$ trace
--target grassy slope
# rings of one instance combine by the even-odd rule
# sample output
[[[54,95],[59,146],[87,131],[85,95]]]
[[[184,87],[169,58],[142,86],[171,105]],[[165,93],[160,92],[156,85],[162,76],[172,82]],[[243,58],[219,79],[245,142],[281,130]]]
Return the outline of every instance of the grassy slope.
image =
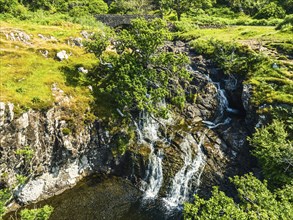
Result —
[[[11,102],[17,104],[18,110],[32,108],[46,108],[51,106],[56,101],[52,93],[51,88],[54,83],[64,91],[65,96],[71,97],[72,109],[83,112],[92,99],[89,89],[80,85],[73,78],[78,76],[77,66],[82,66],[86,68],[91,68],[96,61],[93,54],[88,53],[82,48],[75,46],[71,46],[66,43],[69,37],[81,37],[80,33],[83,28],[79,25],[67,23],[62,26],[45,26],[32,23],[17,21],[10,22],[0,22],[0,70],[1,74],[0,81],[0,100],[6,102]],[[5,34],[16,30],[20,30],[25,32],[31,36],[30,44],[18,41],[7,40]],[[56,53],[62,50],[72,53],[69,59],[61,62],[55,59]],[[41,39],[37,34],[41,34],[48,37],[51,36],[55,37],[58,41]],[[46,59],[40,52],[40,51],[48,50],[49,55]]]

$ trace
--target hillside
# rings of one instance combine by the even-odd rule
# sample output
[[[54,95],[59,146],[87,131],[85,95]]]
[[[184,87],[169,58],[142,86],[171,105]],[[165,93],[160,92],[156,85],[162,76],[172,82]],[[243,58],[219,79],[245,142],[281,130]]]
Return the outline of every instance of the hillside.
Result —
[[[256,1],[251,5],[248,0],[238,1],[138,1],[66,0],[18,1],[0,0],[0,172],[0,219],[61,219],[230,219],[293,219],[292,183],[293,179],[293,74],[292,1]],[[111,28],[96,20],[95,14],[111,14],[135,16],[150,15],[149,19],[132,19],[130,23]]]

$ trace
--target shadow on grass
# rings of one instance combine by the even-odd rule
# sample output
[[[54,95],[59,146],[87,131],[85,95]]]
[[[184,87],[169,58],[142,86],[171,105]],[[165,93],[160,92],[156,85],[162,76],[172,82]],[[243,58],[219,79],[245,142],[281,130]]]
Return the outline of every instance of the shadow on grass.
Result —
[[[64,73],[66,80],[66,84],[69,86],[77,87],[78,86],[86,85],[86,75],[78,70],[79,67],[81,67],[81,65],[76,65],[72,66],[65,66],[61,67],[61,71]]]
[[[72,66],[67,66],[61,67],[61,71],[65,74],[66,83],[68,86],[77,87],[84,87],[84,89],[90,89],[94,98],[94,99],[90,104],[91,109],[94,114],[95,115],[100,118],[109,118],[114,116],[112,115],[117,115],[117,110],[116,112],[117,104],[115,101],[113,96],[104,92],[101,92],[99,87],[96,85],[97,81],[93,79],[93,75],[97,74],[98,70],[94,68],[90,70],[87,74],[79,71],[78,68],[82,66],[83,65],[76,65]]]

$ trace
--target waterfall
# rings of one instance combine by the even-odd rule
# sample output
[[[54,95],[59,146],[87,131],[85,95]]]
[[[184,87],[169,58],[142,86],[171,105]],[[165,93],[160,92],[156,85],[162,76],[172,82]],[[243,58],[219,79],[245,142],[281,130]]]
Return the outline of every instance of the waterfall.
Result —
[[[230,117],[226,117],[225,119],[226,114],[225,116],[226,111],[228,113],[238,114],[240,112],[236,109],[230,108],[226,93],[224,89],[222,89],[219,82],[214,82],[209,78],[208,77],[209,81],[213,82],[217,89],[218,93],[217,92],[217,97],[219,101],[219,106],[217,115],[218,115],[216,119],[213,122],[209,121],[202,121],[203,123],[207,125],[208,128],[212,129],[222,125],[225,125],[231,122],[232,119]]]
[[[142,182],[142,186],[141,188],[144,192],[144,198],[155,198],[158,194],[163,182],[163,170],[162,166],[163,152],[161,149],[155,149],[154,144],[159,139],[158,135],[159,123],[152,118],[148,113],[142,112],[139,118],[139,124],[135,123],[137,130],[139,141],[140,144],[147,145],[150,149],[149,159],[148,167],[147,167],[145,180]]]
[[[163,151],[159,149],[155,154],[153,145],[151,145],[151,152],[150,152],[148,168],[146,177],[148,184],[144,186],[144,194],[145,198],[155,198],[158,194],[163,182],[163,176],[162,161]]]
[[[219,102],[218,115],[214,122],[216,124],[222,121],[224,116],[225,111],[227,111],[229,104],[226,94],[225,90],[221,89],[220,84],[221,83],[215,82],[213,83],[216,85],[218,93],[217,92]]]
[[[204,169],[205,160],[205,156],[202,151],[201,146],[203,142],[205,137],[205,132],[200,138],[198,145],[197,154],[193,156],[192,142],[196,142],[192,135],[188,134],[183,141],[180,146],[183,152],[184,152],[183,157],[184,164],[182,168],[177,172],[172,182],[171,190],[168,195],[164,200],[168,208],[172,209],[173,208],[177,207],[190,199],[192,183],[195,183],[191,180],[196,180],[196,183],[197,188],[200,184],[200,178],[202,173]]]

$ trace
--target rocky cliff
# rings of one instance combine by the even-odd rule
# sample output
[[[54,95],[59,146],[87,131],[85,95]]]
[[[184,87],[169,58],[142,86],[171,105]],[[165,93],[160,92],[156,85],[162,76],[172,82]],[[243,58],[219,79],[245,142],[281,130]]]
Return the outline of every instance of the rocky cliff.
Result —
[[[115,137],[108,132],[109,125],[97,118],[95,122],[86,125],[81,124],[75,132],[70,131],[68,121],[64,119],[65,102],[70,102],[70,98],[62,96],[57,85],[52,85],[52,92],[58,100],[54,108],[44,111],[30,110],[16,117],[13,104],[0,102],[0,157],[1,185],[14,186],[22,176],[28,177],[24,183],[18,185],[15,191],[15,201],[22,204],[38,201],[55,195],[74,185],[85,176],[94,173],[113,173],[117,175],[128,177],[142,189],[147,190],[151,188],[142,185],[156,183],[158,195],[172,201],[180,202],[191,193],[196,191],[201,194],[208,195],[213,185],[218,185],[229,190],[228,177],[248,171],[253,167],[249,153],[246,138],[250,133],[249,129],[255,121],[255,114],[249,103],[250,91],[249,86],[242,86],[243,79],[239,79],[235,76],[226,76],[218,70],[213,67],[210,61],[189,51],[185,44],[178,42],[168,46],[170,50],[180,50],[187,51],[190,55],[192,62],[190,69],[193,79],[190,83],[185,85],[188,99],[185,108],[181,111],[174,109],[169,112],[170,120],[155,119],[151,123],[146,117],[134,119],[139,123],[136,130],[136,143],[122,156],[113,156],[112,146],[115,145]],[[170,199],[176,192],[176,177],[181,175],[185,182],[180,184],[187,184],[188,190],[184,195],[177,195],[176,199]],[[196,157],[201,152],[201,163],[197,163]],[[151,179],[160,172],[161,179]],[[73,123],[80,124],[79,120]],[[153,154],[153,159],[148,155]]]

